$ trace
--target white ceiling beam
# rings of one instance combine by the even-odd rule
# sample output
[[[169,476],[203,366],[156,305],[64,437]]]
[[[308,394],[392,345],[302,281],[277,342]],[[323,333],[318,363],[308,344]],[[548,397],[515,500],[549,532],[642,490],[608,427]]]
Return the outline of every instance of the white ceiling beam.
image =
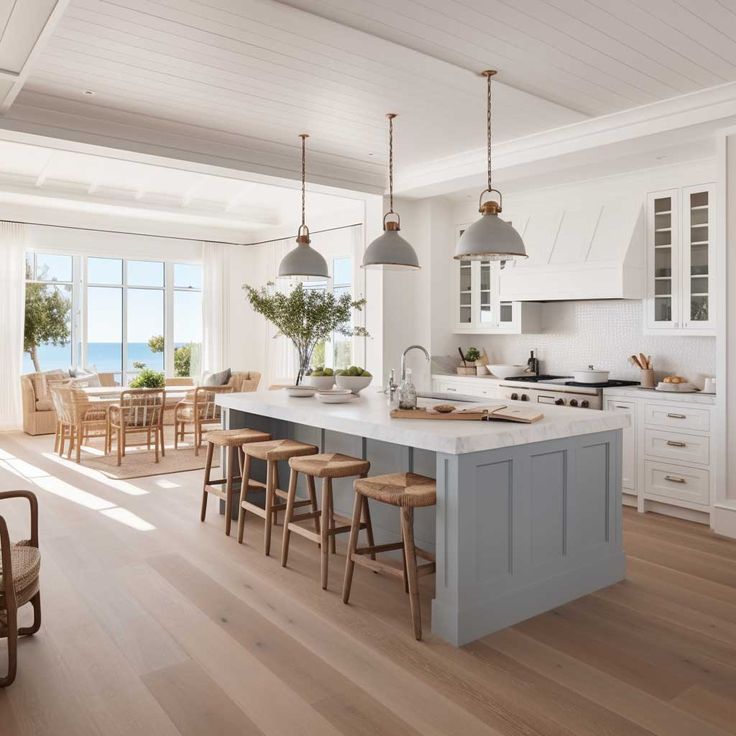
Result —
[[[54,158],[55,154],[52,152],[48,157],[37,177],[35,183],[35,188],[41,188],[44,184],[46,179],[52,162]]]
[[[189,206],[193,198],[204,188],[207,181],[203,176],[195,180],[183,193],[180,205],[183,209]]]
[[[24,0],[15,4],[5,27],[5,32],[0,40],[0,46],[14,43],[13,54],[24,59],[19,64],[19,71],[5,70],[0,71],[0,78],[12,81],[12,85],[0,103],[0,114],[6,113],[15,101],[31,71],[33,65],[51,36],[71,0]]]
[[[227,213],[231,212],[239,206],[248,196],[252,194],[255,184],[248,184],[237,192],[227,200],[224,211]]]

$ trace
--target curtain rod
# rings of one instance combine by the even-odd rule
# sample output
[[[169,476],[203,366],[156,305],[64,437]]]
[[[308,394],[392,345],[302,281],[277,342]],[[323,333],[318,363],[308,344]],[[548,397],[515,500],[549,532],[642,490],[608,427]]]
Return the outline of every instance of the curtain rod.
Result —
[[[149,233],[144,233],[132,231],[64,225],[55,225],[47,223],[19,220],[0,220],[5,222],[55,228],[107,233],[135,235],[136,236],[189,241],[202,243],[206,242],[211,243],[233,245],[244,247],[281,241],[287,238],[276,238],[268,240],[251,242],[247,243],[199,238],[181,237],[166,235],[153,235]],[[341,226],[312,231],[312,234],[316,234],[363,226],[363,222],[349,225]]]

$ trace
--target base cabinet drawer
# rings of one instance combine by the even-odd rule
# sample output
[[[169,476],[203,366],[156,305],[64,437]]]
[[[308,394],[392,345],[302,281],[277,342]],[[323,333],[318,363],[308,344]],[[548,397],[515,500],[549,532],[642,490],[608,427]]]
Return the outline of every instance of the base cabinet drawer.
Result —
[[[473,383],[448,380],[435,380],[432,384],[433,391],[440,393],[458,394],[488,398],[495,398],[500,396],[500,389],[494,385],[474,385]]]
[[[710,484],[709,471],[653,461],[645,461],[645,494],[706,505],[710,504],[710,495],[709,488]]]
[[[645,425],[655,425],[670,429],[688,431],[692,430],[699,431],[710,431],[710,413],[709,409],[696,408],[688,406],[673,406],[663,402],[648,402],[645,406]]]
[[[690,435],[654,429],[645,429],[645,455],[680,463],[694,463],[706,465],[710,462],[709,436]]]

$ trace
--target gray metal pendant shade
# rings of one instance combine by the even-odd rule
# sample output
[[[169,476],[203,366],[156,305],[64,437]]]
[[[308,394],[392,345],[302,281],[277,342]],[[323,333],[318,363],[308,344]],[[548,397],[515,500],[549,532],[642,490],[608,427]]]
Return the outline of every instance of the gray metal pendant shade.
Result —
[[[466,229],[458,241],[454,255],[455,260],[495,260],[504,261],[527,257],[525,247],[522,238],[509,222],[500,219],[498,215],[502,210],[502,194],[492,186],[492,121],[491,78],[497,73],[491,69],[481,73],[487,79],[487,188],[481,193],[479,201],[479,211],[482,217]],[[484,202],[484,195],[497,195],[498,201],[492,199]]]
[[[362,268],[381,268],[391,270],[412,270],[420,268],[417,254],[409,242],[399,235],[400,225],[400,218],[393,208],[393,120],[397,115],[390,112],[387,116],[389,123],[389,189],[390,205],[389,212],[384,215],[383,226],[384,232],[370,243],[364,254]]]
[[[279,277],[311,277],[328,278],[329,274],[326,260],[321,254],[311,247],[309,230],[305,222],[305,198],[306,164],[305,141],[308,136],[307,134],[300,134],[301,141],[301,222],[296,239],[297,247],[292,250],[281,260],[278,273]]]
[[[465,260],[511,260],[517,258],[526,258],[527,256],[522,238],[510,223],[498,217],[498,210],[495,202],[489,202],[481,207],[482,217],[466,229],[457,244],[454,258]]]

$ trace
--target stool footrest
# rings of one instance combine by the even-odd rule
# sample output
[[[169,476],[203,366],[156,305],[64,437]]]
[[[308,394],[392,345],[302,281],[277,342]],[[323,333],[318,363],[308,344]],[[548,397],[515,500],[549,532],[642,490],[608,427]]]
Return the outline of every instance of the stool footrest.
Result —
[[[372,570],[376,572],[383,572],[403,579],[404,573],[403,566],[400,562],[391,560],[386,561],[382,560],[373,560],[358,549],[351,557],[354,563]]]
[[[403,542],[396,542],[394,543],[389,543],[357,548],[355,551],[356,554],[374,554],[403,549]]]
[[[296,533],[312,541],[319,543],[321,542],[321,535],[315,530],[296,525],[295,522],[321,516],[321,512],[307,514],[301,515],[301,518],[295,518],[289,523],[288,527],[289,531]],[[325,534],[329,537],[336,536],[337,534],[349,532],[351,527],[349,526],[342,526],[332,529],[328,528]],[[366,529],[366,524],[362,521],[359,529]]]
[[[357,548],[351,556],[353,562],[378,572],[383,572],[403,578],[404,574],[403,565],[395,560],[373,560],[366,556],[378,553],[403,549],[403,542],[398,542]],[[436,569],[436,562],[432,561],[417,566],[417,576],[420,577],[434,573]],[[426,551],[415,547],[415,554],[426,559],[432,554]]]

